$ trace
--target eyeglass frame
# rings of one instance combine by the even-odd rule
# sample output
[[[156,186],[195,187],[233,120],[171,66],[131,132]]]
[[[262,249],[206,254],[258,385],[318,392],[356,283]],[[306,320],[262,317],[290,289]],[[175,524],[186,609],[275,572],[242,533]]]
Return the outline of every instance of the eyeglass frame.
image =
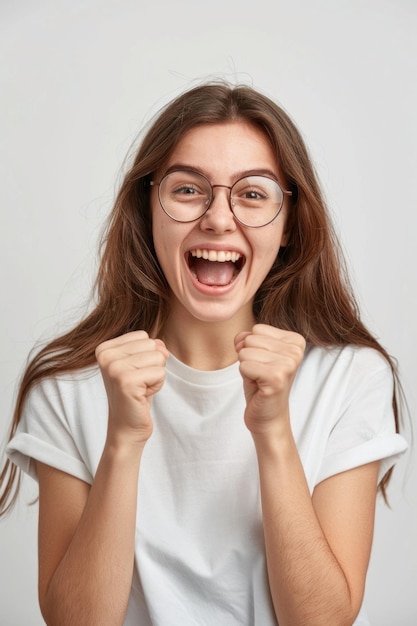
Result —
[[[218,187],[229,189],[228,202],[230,210],[235,220],[240,224],[249,228],[261,228],[270,224],[278,217],[284,205],[285,195],[289,196],[293,196],[293,192],[289,190],[284,189],[276,179],[270,176],[252,171],[239,178],[230,186],[211,183],[207,176],[199,171],[192,168],[181,167],[170,169],[164,173],[159,182],[152,180],[149,181],[149,186],[158,187],[158,197],[161,208],[169,218],[178,223],[192,223],[202,218],[210,208],[215,198],[214,189]],[[242,180],[252,176],[256,176],[268,179],[274,182],[279,188],[283,195],[282,203],[274,217],[264,224],[258,225],[253,225],[247,224],[239,219],[234,212],[232,202],[232,189]],[[211,190],[211,194],[208,199],[208,204],[202,214],[195,218],[188,220],[180,220],[175,218],[167,211],[162,202],[160,194],[160,187],[166,177],[175,172],[186,172],[197,175],[206,180]]]

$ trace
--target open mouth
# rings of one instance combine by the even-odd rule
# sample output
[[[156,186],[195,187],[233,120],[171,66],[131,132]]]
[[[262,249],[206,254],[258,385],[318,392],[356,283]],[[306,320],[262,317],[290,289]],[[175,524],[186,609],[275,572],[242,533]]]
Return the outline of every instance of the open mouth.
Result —
[[[204,249],[195,249],[188,251],[187,260],[192,276],[202,284],[210,286],[226,286],[232,283],[240,273],[245,263],[245,259],[239,252],[223,250],[219,251]]]

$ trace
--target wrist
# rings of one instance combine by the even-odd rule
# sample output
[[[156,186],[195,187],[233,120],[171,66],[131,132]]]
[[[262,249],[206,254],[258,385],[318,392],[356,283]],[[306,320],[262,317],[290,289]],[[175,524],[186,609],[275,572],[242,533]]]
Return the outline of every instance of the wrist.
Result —
[[[108,429],[107,435],[104,448],[104,452],[111,456],[128,458],[130,456],[135,458],[139,456],[140,457],[147,441],[149,437],[144,437],[143,433],[127,432],[113,431],[112,429]]]
[[[259,414],[249,414],[249,410],[245,412],[245,422],[253,437],[257,437],[261,440],[265,437],[280,440],[292,435],[290,420],[289,406],[283,408],[280,412],[277,412],[276,407],[271,411],[269,415],[260,417]]]
[[[260,455],[268,457],[271,456],[273,457],[278,456],[282,458],[292,455],[296,447],[289,419],[277,424],[271,424],[269,428],[265,427],[251,432],[252,436],[258,456]]]

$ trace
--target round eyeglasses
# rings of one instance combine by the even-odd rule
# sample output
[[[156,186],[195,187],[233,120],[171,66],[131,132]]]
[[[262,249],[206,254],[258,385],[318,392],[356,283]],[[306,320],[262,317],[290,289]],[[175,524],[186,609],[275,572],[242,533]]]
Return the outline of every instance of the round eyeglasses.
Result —
[[[249,174],[237,180],[232,186],[220,185],[212,185],[208,179],[200,173],[193,170],[181,169],[171,171],[164,175],[159,182],[151,181],[150,186],[158,186],[158,197],[162,208],[169,217],[178,222],[192,222],[202,217],[209,210],[214,198],[214,188],[219,187],[229,189],[229,206],[236,220],[243,225],[255,228],[266,226],[278,216],[282,208],[285,194],[291,196],[293,192],[282,189],[276,180],[265,175]]]

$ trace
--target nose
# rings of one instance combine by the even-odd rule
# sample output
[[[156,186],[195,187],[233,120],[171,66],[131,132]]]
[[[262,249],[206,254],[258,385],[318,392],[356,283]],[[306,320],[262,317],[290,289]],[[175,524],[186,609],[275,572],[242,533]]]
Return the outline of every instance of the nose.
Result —
[[[202,218],[200,223],[201,227],[205,230],[213,231],[217,233],[232,231],[236,229],[236,222],[229,203],[230,187],[219,185],[213,186],[213,196],[211,204]]]

